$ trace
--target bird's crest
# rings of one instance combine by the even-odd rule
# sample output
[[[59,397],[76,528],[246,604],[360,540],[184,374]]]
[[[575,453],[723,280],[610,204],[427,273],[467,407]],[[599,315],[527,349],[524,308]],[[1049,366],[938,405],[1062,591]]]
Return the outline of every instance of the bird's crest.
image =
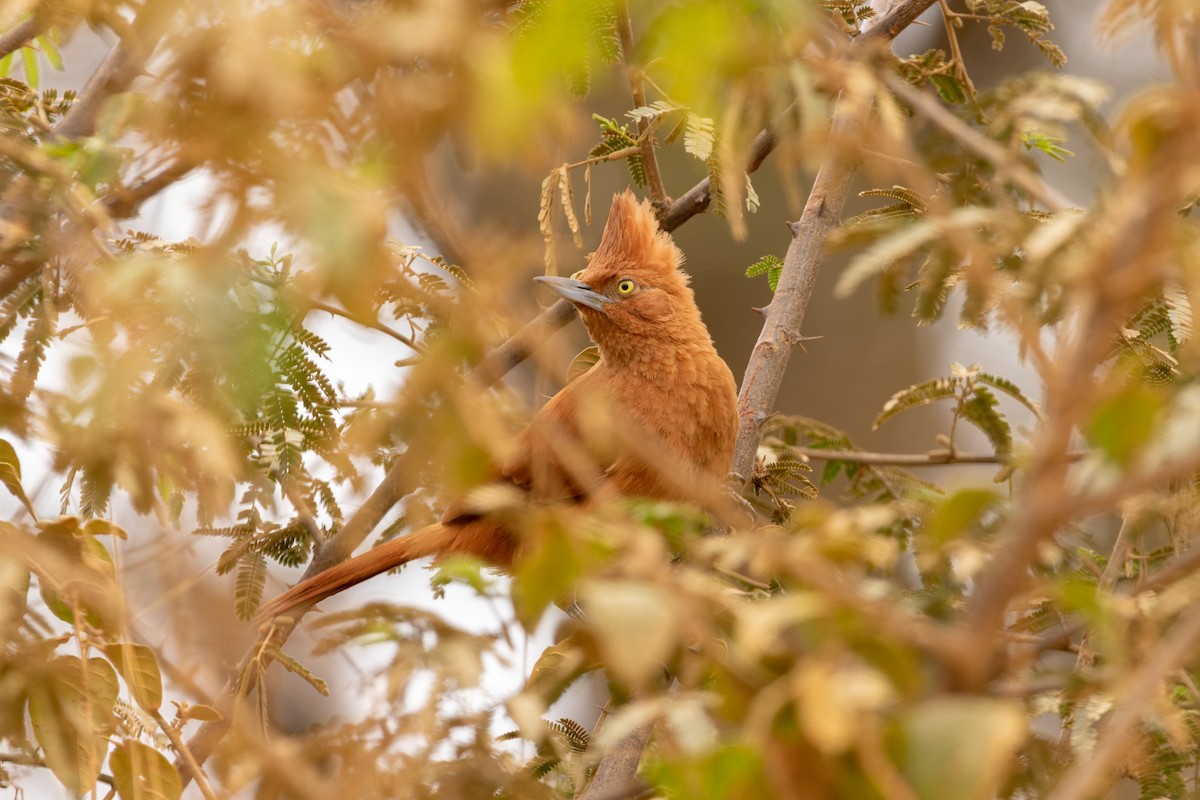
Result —
[[[592,257],[592,266],[611,265],[612,270],[617,271],[632,263],[644,268],[652,268],[664,271],[674,271],[682,262],[683,257],[668,233],[661,230],[649,201],[639,201],[631,191],[627,190],[615,195],[608,219],[599,245]]]

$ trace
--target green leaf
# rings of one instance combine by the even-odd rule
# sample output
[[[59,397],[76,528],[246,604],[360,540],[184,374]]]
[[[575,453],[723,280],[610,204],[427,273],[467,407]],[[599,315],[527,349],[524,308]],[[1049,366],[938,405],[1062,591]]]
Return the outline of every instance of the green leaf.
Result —
[[[58,779],[76,795],[85,794],[94,786],[108,745],[107,736],[116,727],[113,713],[119,689],[117,674],[106,660],[97,658],[89,659],[85,668],[82,660],[74,656],[59,656],[50,663],[46,671],[29,685],[29,714],[35,737],[43,751],[46,764]]]
[[[686,116],[686,129],[684,137],[684,145],[685,151],[702,162],[707,162],[712,154],[715,142],[714,123],[712,119],[688,112]]]
[[[645,770],[647,778],[664,796],[694,800],[725,800],[729,798],[751,798],[772,796],[761,754],[748,744],[722,747],[711,752],[689,758],[655,758],[648,763]]]
[[[940,546],[963,535],[987,510],[1001,501],[1003,497],[994,491],[986,489],[970,488],[954,492],[939,503],[932,517],[926,527],[926,532],[934,545]]]
[[[0,641],[12,641],[12,635],[26,614],[28,592],[31,580],[31,574],[28,568],[20,559],[0,554]]]
[[[993,796],[1005,774],[1015,766],[1017,749],[1026,733],[1026,719],[1021,704],[1016,701],[983,698],[945,697],[925,702],[905,714],[900,723],[902,757],[898,762],[915,795],[923,800],[982,800]]]
[[[79,608],[90,626],[106,630],[116,627],[118,609],[114,601],[115,573],[111,556],[101,542],[93,536],[82,533],[78,527],[78,518],[66,517],[48,524],[44,521],[38,524],[46,526],[37,538],[56,549],[78,566],[63,581],[61,585],[54,585],[52,581],[39,580],[39,593],[51,613],[65,622],[75,624],[75,609]]]
[[[49,62],[56,71],[63,71],[64,67],[64,63],[56,42],[57,32],[53,29],[36,38],[35,41],[46,57]]]
[[[1011,427],[999,410],[997,396],[985,387],[976,385],[973,390],[972,394],[961,407],[961,417],[985,434],[998,456],[1004,457],[1011,453],[1012,447]]]
[[[220,721],[224,718],[218,710],[211,706],[203,704],[181,704],[173,702],[177,707],[177,712],[180,719],[186,720],[209,721]]]
[[[873,422],[872,429],[876,429],[889,420],[904,411],[940,400],[954,398],[955,382],[952,378],[937,378],[910,387],[894,394],[883,406],[880,413]]]
[[[1056,137],[1036,132],[1022,133],[1022,142],[1028,150],[1036,149],[1057,161],[1064,163],[1068,157],[1073,157],[1075,153],[1058,145],[1066,139],[1060,137]]]
[[[161,705],[163,694],[161,674],[154,651],[145,645],[130,643],[115,643],[104,646],[104,651],[123,678],[132,696],[139,706],[148,711],[157,710]]]
[[[528,630],[532,630],[538,623],[547,607],[573,587],[582,570],[579,560],[571,545],[567,532],[555,521],[550,520],[537,531],[528,554],[518,564],[513,576],[512,595],[515,615],[520,623]]]
[[[249,549],[240,560],[235,583],[235,609],[239,619],[248,620],[253,618],[261,602],[266,579],[266,562],[264,554],[256,549]]]
[[[36,51],[29,47],[23,47],[20,51],[25,75],[25,82],[34,89],[38,88],[40,80],[40,73]]]
[[[114,748],[109,759],[116,790],[121,800],[179,800],[183,790],[182,780],[171,762],[155,749],[133,740],[125,740]]]
[[[23,490],[21,483],[21,469],[18,457],[12,444],[6,440],[0,438],[0,480],[13,496],[19,500],[35,520],[37,516],[31,503]]]
[[[571,633],[555,644],[545,649],[530,670],[526,685],[526,691],[535,692],[545,705],[555,703],[569,687],[583,675],[600,668],[600,664],[585,653],[578,640],[579,633]]]
[[[957,78],[947,74],[936,74],[930,76],[930,80],[940,97],[946,102],[953,105],[964,105],[968,98],[962,84]]]
[[[1141,385],[1130,385],[1100,404],[1087,427],[1088,439],[1111,460],[1126,467],[1148,441],[1154,429],[1156,419],[1163,407],[1162,393]]]
[[[776,256],[768,254],[763,256],[746,270],[746,277],[755,277],[759,275],[766,274],[768,278],[769,286],[772,292],[776,291],[783,267],[783,261]]]
[[[437,589],[452,583],[465,584],[482,596],[490,595],[495,583],[484,573],[488,565],[480,559],[472,556],[455,554],[439,560],[437,564],[437,571],[430,583]]]

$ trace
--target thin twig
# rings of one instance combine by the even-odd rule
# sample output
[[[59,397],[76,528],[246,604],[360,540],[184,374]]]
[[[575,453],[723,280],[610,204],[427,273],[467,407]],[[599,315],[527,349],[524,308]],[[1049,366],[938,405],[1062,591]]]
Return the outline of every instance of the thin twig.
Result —
[[[646,96],[640,67],[634,63],[634,45],[632,27],[627,0],[620,0],[617,5],[617,30],[620,41],[631,93],[635,107],[640,108],[646,106]],[[650,119],[638,118],[637,125],[641,140],[640,146],[647,185],[653,204],[661,216],[670,208],[670,200],[666,193],[658,166],[655,145],[650,126]]]
[[[836,450],[800,447],[790,447],[789,451],[812,459],[883,466],[907,466],[912,467],[952,465],[957,464],[1008,464],[1013,458],[992,454],[971,454],[945,451],[922,454],[894,454],[849,450]],[[1087,452],[1073,452],[1066,455],[1068,461],[1078,461],[1087,456]]]
[[[168,724],[157,709],[151,709],[147,711],[171,743],[178,756],[186,766],[201,793],[206,800],[217,800],[217,796],[213,790],[196,759],[182,739],[178,730]]]
[[[22,753],[0,753],[0,763],[7,763],[15,765],[50,769],[44,760],[33,755]],[[115,782],[113,777],[104,773],[100,773],[96,776],[98,781],[110,786],[115,786]]]
[[[363,319],[345,310],[321,301],[309,300],[308,304],[311,311],[319,311],[347,319],[351,321],[382,333],[404,344],[418,353],[425,353],[425,348],[410,337],[385,325],[377,319]]]

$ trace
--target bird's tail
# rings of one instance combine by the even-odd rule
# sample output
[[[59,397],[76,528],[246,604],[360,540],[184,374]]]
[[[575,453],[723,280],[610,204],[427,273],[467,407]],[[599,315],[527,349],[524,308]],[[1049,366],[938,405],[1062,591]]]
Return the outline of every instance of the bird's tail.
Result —
[[[260,607],[255,621],[261,623],[289,612],[302,606],[306,608],[361,582],[411,561],[442,553],[453,533],[445,525],[434,524],[381,545],[328,569],[299,583]]]

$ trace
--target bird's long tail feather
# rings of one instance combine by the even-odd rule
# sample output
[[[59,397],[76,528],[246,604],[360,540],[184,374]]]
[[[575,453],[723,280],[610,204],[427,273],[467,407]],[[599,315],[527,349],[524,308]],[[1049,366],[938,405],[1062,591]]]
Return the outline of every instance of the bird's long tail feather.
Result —
[[[301,606],[308,607],[363,581],[414,560],[442,553],[453,534],[445,525],[435,524],[383,544],[300,582],[262,606],[256,616],[256,621],[260,623],[285,614]]]

